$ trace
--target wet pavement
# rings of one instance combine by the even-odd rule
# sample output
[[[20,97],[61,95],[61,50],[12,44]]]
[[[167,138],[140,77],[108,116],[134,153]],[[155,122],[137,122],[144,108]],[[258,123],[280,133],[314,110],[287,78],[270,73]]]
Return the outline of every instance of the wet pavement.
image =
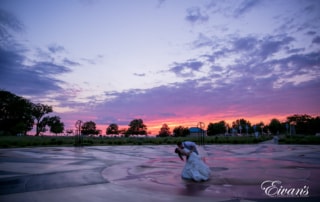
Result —
[[[51,147],[0,149],[0,201],[22,201],[26,202],[37,201],[75,201],[79,202],[86,201],[182,201],[232,201],[320,201],[320,145],[292,145],[258,144],[255,145],[207,145],[198,149],[211,169],[212,173],[210,180],[205,182],[186,181],[180,178],[180,174],[185,162],[181,161],[174,152],[175,145],[149,146],[105,146],[83,147]]]

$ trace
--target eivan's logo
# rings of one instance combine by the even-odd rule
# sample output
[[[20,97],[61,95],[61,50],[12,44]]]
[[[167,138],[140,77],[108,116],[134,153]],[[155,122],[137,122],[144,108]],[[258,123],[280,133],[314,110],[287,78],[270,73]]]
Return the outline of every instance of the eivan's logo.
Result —
[[[271,197],[308,197],[309,191],[309,186],[304,185],[304,186],[299,188],[285,187],[281,185],[282,183],[281,181],[277,180],[271,181],[273,180],[267,180],[261,183],[261,188],[264,192],[267,195]]]

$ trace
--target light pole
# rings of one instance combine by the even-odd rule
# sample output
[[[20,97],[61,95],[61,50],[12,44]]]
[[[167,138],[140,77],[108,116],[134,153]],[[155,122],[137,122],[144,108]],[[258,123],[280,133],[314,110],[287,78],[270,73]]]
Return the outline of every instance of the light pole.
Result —
[[[205,124],[203,122],[199,122],[197,125],[197,129],[198,127],[200,129],[199,140],[200,138],[199,143],[200,145],[204,145],[204,139],[205,133],[204,135],[205,131],[204,128],[205,130]]]
[[[246,123],[246,127],[247,137],[248,135],[248,131],[249,127]]]
[[[79,120],[75,123],[76,131],[77,129],[77,134],[75,140],[75,145],[77,146],[82,145],[82,141],[81,130],[82,122],[83,121]]]
[[[228,125],[227,124],[225,125],[226,131],[225,135],[228,135],[229,131]]]

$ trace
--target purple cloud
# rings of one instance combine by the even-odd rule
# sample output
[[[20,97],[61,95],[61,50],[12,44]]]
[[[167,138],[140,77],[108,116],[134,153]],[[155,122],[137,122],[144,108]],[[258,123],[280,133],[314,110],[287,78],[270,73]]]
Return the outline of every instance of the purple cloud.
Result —
[[[60,86],[64,82],[54,77],[61,74],[70,72],[71,70],[67,67],[63,65],[59,65],[52,62],[44,61],[46,62],[40,62],[34,61],[33,64],[27,65],[23,62],[27,60],[25,54],[27,54],[27,49],[20,45],[15,43],[12,43],[10,48],[6,47],[0,46],[0,85],[2,89],[7,90],[20,95],[44,95],[50,92],[57,92],[63,90]]]
[[[203,66],[203,62],[193,60],[189,60],[189,61],[182,63],[175,63],[172,68],[171,66],[170,71],[176,74],[177,76],[182,77],[189,77],[194,75],[194,71],[195,72],[199,71],[202,66]]]
[[[73,61],[69,59],[65,58],[64,60],[63,58],[63,63],[62,61],[63,65],[70,66],[79,66],[80,64],[80,63]]]
[[[182,47],[175,46],[173,52],[186,45],[191,45],[192,50],[186,54],[183,50],[176,58],[185,58],[178,61],[172,60],[173,54],[168,57],[163,57],[167,65],[166,71],[158,70],[160,77],[167,76],[170,71],[170,83],[150,88],[143,86],[145,89],[127,89],[123,91],[109,91],[102,95],[87,95],[84,91],[105,85],[105,82],[93,81],[88,81],[88,89],[82,89],[74,84],[68,85],[67,81],[60,80],[60,75],[72,72],[72,68],[84,64],[93,71],[97,70],[108,76],[108,71],[104,72],[106,66],[114,63],[123,56],[120,50],[118,58],[107,57],[107,52],[113,48],[107,41],[112,41],[114,37],[122,37],[116,34],[104,37],[104,42],[98,41],[92,44],[97,45],[97,49],[93,48],[89,51],[102,51],[98,45],[103,43],[107,62],[99,55],[90,59],[70,59],[63,55],[67,52],[62,44],[54,44],[37,49],[39,54],[31,55],[32,51],[13,40],[14,35],[10,35],[11,31],[21,32],[24,28],[18,19],[0,11],[0,83],[0,87],[20,95],[37,96],[45,99],[47,94],[61,108],[68,108],[78,111],[61,113],[62,118],[71,122],[81,118],[85,121],[92,120],[99,124],[115,123],[126,126],[133,118],[141,118],[145,120],[161,120],[207,116],[213,119],[217,117],[235,117],[244,118],[256,115],[284,115],[296,113],[307,113],[312,112],[319,113],[319,106],[317,102],[320,98],[319,92],[320,62],[318,46],[320,40],[317,31],[320,26],[316,23],[320,16],[316,12],[315,1],[307,2],[304,7],[294,6],[286,8],[291,11],[287,13],[280,13],[277,17],[276,27],[264,33],[254,33],[247,34],[250,29],[241,30],[238,26],[232,27],[233,23],[224,24],[224,20],[217,22],[211,20],[226,17],[226,21],[244,17],[251,13],[252,9],[259,6],[261,2],[249,0],[238,2],[234,4],[211,1],[205,8],[200,5],[187,9],[179,17],[193,24],[207,23],[195,27],[183,22],[180,28],[189,33],[183,37],[183,41],[176,41]],[[147,78],[147,73],[138,71],[130,75],[140,77],[142,81]],[[70,77],[77,76],[81,82],[89,76],[81,73]],[[168,7],[163,7],[156,12],[169,12]],[[81,56],[96,53],[82,52]],[[274,7],[270,6],[270,15],[274,12]],[[38,43],[32,40],[31,47]],[[304,16],[296,18],[298,12]],[[159,18],[149,18],[151,22]],[[188,42],[189,37],[196,37]],[[165,2],[158,0],[159,5]],[[167,23],[164,17],[161,22]],[[171,38],[167,40],[173,40],[178,38]],[[102,92],[100,88],[96,93]],[[116,72],[119,76],[122,72]]]
[[[209,16],[202,13],[199,7],[191,7],[193,8],[188,8],[187,11],[187,16],[184,18],[188,21],[192,23],[201,22],[199,23],[208,21],[209,17]]]
[[[312,43],[316,44],[320,44],[320,36],[316,36],[312,41]]]
[[[144,73],[134,73],[133,75],[140,77],[145,77],[147,75]]]
[[[55,44],[50,45],[48,46],[48,50],[52,53],[57,53],[65,51],[65,48],[62,46]]]
[[[105,117],[104,114],[108,114],[108,118],[101,120],[101,123],[114,122],[117,120],[122,120],[126,118],[127,123],[135,117],[140,117],[150,119],[159,119],[180,117],[183,116],[189,117],[200,115],[204,116],[224,113],[229,114],[234,113],[233,116],[247,115],[248,116],[275,113],[282,114],[308,111],[317,106],[316,100],[320,100],[320,95],[317,93],[320,89],[319,81],[311,80],[299,85],[288,83],[279,88],[274,88],[273,85],[280,75],[275,75],[268,77],[256,79],[257,74],[265,74],[262,72],[250,72],[229,82],[227,78],[216,81],[221,85],[213,88],[214,84],[209,77],[195,80],[190,80],[180,83],[173,83],[170,85],[157,87],[145,90],[131,90],[120,93],[113,93],[114,98],[98,105],[95,110],[99,117]],[[232,111],[236,108],[236,112]]]
[[[193,46],[196,48],[204,47],[208,46],[212,46],[213,44],[213,43],[212,39],[211,39],[204,34],[202,33],[201,32],[198,36],[198,38],[193,42]]]
[[[307,35],[311,35],[309,36],[315,35],[318,33],[314,31],[309,31],[305,34]]]
[[[258,42],[256,37],[248,36],[250,37],[236,38],[233,43],[233,47],[235,51],[243,51],[247,52],[248,51],[252,51],[254,48],[255,50],[258,43]]]
[[[30,67],[34,72],[39,74],[40,75],[54,75],[71,72],[71,70],[67,67],[62,65],[58,65],[54,63],[50,62],[38,62]]]
[[[6,10],[0,9],[0,37],[6,37],[9,35],[10,31],[19,32],[23,32],[25,29],[25,27],[23,23],[14,15]]]
[[[258,0],[245,0],[235,9],[234,13],[234,17],[238,18],[239,17],[245,14],[245,13],[250,11],[254,7],[260,3],[260,1]]]

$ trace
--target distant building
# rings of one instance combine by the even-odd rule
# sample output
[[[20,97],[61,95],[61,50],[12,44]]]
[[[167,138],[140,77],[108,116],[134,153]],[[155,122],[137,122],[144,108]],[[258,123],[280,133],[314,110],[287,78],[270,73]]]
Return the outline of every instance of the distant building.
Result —
[[[207,136],[206,131],[200,128],[196,127],[191,127],[190,129],[189,127],[190,136],[193,137],[198,137],[202,135]]]

